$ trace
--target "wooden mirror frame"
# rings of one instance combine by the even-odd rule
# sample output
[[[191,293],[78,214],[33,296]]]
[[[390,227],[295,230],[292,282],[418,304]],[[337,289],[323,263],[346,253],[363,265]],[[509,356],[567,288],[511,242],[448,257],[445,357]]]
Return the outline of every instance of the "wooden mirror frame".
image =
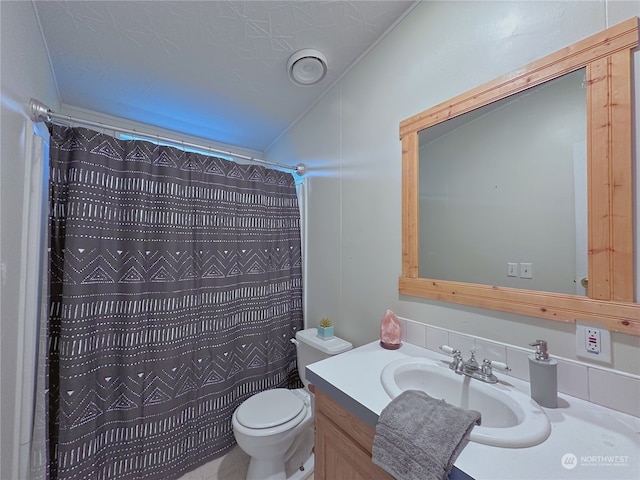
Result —
[[[402,274],[398,281],[400,294],[468,305],[564,322],[587,321],[602,324],[612,331],[640,335],[640,304],[634,302],[632,105],[632,51],[638,44],[638,18],[634,17],[624,22],[585,39],[409,118],[400,123],[400,137],[402,144]],[[419,278],[418,200],[419,196],[419,131],[576,70],[586,68],[587,122],[588,256],[589,285],[587,297],[565,294],[423,278]]]

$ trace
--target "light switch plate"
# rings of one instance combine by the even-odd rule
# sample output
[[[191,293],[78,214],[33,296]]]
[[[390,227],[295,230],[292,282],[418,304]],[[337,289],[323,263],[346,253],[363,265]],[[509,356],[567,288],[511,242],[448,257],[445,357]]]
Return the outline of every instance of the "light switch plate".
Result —
[[[531,263],[520,263],[520,278],[532,279],[533,277],[533,264]]]

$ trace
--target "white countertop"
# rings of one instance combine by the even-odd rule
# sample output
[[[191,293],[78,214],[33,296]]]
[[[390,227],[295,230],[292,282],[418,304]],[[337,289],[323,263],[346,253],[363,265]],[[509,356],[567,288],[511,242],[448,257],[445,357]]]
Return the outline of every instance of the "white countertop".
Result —
[[[549,438],[539,445],[527,448],[501,448],[470,442],[456,460],[455,466],[477,480],[497,480],[501,479],[528,480],[574,479],[578,480],[599,479],[605,480],[640,479],[640,419],[629,415],[560,393],[558,409],[544,409],[551,422],[552,429]],[[428,357],[441,360],[449,357],[405,342],[399,350],[384,350],[376,341],[336,356],[307,366],[307,379],[374,428],[378,415],[391,400],[384,390],[380,381],[381,370],[391,361],[407,357]],[[516,388],[529,395],[529,384],[519,379],[496,372],[497,378],[505,378]],[[575,456],[574,468],[567,468],[562,464],[563,457],[571,454]]]

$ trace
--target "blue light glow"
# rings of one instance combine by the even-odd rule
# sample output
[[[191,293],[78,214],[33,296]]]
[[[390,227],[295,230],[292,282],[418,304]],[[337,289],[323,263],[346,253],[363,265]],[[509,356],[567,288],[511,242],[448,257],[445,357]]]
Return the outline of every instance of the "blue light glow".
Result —
[[[129,134],[120,134],[119,137],[122,140],[140,140],[150,142],[159,145],[177,148],[183,151],[206,155],[207,156],[213,156],[227,160],[234,161],[233,157],[209,150],[205,148],[188,147],[180,144],[178,141],[174,142],[164,142],[160,140],[153,140],[149,137],[143,136],[137,136]]]

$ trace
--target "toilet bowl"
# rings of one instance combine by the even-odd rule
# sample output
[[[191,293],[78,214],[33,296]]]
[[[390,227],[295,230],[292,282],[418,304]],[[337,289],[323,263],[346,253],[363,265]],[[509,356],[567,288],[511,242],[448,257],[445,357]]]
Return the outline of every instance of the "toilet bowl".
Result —
[[[299,375],[305,387],[293,390],[278,388],[264,391],[254,395],[243,402],[233,413],[232,420],[234,435],[239,446],[250,458],[247,480],[303,480],[313,473],[313,436],[314,432],[313,401],[304,372],[306,365],[353,348],[350,343],[337,337],[327,340],[319,339],[316,328],[298,331],[292,343],[296,343]]]
[[[310,394],[303,389],[294,390],[280,389],[271,389],[255,395],[246,400],[234,413],[232,419],[234,433],[237,443],[251,458],[247,480],[286,480],[286,462],[295,452],[291,447],[299,434],[306,428],[313,427],[313,415]],[[311,466],[310,471],[306,468],[299,472],[308,474],[295,477],[303,480],[313,471]]]

